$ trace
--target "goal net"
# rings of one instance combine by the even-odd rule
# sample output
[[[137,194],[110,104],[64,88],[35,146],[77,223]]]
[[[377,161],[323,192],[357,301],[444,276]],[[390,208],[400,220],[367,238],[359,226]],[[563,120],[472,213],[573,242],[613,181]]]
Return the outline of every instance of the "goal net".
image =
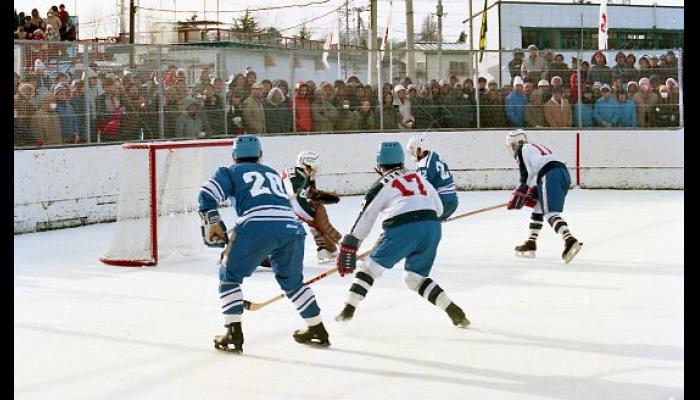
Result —
[[[230,165],[233,139],[218,140],[201,140],[177,142],[129,143],[122,145],[122,158],[118,177],[119,185],[119,195],[117,207],[117,220],[114,234],[108,251],[100,260],[106,264],[120,266],[154,266],[162,259],[176,251],[183,255],[193,255],[203,248],[200,230],[200,219],[197,213],[197,199],[199,190],[203,183],[211,177],[217,167]]]

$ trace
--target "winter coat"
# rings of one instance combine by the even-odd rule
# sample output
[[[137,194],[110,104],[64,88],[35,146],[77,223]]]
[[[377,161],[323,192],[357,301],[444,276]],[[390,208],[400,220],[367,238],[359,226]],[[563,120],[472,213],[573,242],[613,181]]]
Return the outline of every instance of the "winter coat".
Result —
[[[631,100],[627,99],[624,103],[617,102],[617,111],[616,122],[615,126],[620,127],[630,127],[637,128],[637,116],[635,103]]]
[[[611,68],[607,66],[603,65],[596,64],[591,66],[589,73],[589,79],[594,82],[600,82],[603,84],[607,83],[608,84],[612,84],[612,75]]]
[[[540,90],[536,88],[533,92],[530,97],[530,102],[527,104],[525,112],[525,120],[528,127],[545,127],[547,126],[544,115],[544,107],[542,103],[542,95]]]
[[[334,123],[334,131],[349,131],[354,130],[353,126],[356,125],[356,113],[347,109],[343,109],[341,104],[341,107],[338,111]]]
[[[534,60],[528,55],[523,61],[521,68],[522,78],[528,77],[531,82],[537,82],[542,79],[547,79],[548,71],[544,59],[538,56]]]
[[[293,121],[292,114],[289,108],[286,100],[281,102],[276,103],[272,102],[271,98],[268,95],[268,98],[265,111],[266,115],[267,133],[289,133],[293,132]]]
[[[561,104],[557,103],[553,97],[544,104],[544,111],[545,119],[549,127],[565,128],[572,127],[572,120],[571,107],[568,101],[563,98],[560,101]]]
[[[524,93],[520,93],[514,90],[506,97],[505,104],[505,110],[508,122],[514,127],[525,127],[525,119],[526,107],[528,103],[527,97]]]
[[[190,97],[183,99],[182,110],[176,121],[176,133],[178,138],[198,138],[201,132],[205,132],[206,130],[205,123],[201,113],[197,112],[192,116],[188,115],[186,110],[196,101]]]
[[[313,122],[311,102],[308,97],[304,97],[297,93],[295,98],[296,108],[296,132],[311,132],[313,127]]]
[[[242,109],[239,105],[239,107],[229,107],[226,114],[227,122],[226,128],[227,130],[226,134],[231,135],[238,135],[243,133],[243,126]]]
[[[673,103],[671,99],[664,99],[660,98],[658,102],[654,108],[656,127],[679,127],[679,109],[678,105]]]
[[[356,113],[355,117],[353,130],[359,131],[363,132],[374,131],[378,130],[378,119],[375,112],[371,110],[366,113],[358,110]]]
[[[397,108],[390,105],[386,105],[382,107],[382,114],[383,119],[382,121],[382,126],[384,130],[396,130],[400,128],[401,117]]]
[[[642,91],[635,93],[632,99],[635,102],[637,110],[637,124],[639,128],[654,127],[656,126],[655,116],[656,118],[655,107],[659,100],[658,94],[652,92],[644,93]]]
[[[41,102],[41,106],[35,113],[32,122],[32,130],[37,140],[42,140],[45,145],[58,145],[63,144],[61,132],[60,118],[57,112],[50,110],[49,105],[52,101],[46,95]]]
[[[488,100],[480,106],[481,116],[481,126],[485,128],[502,128],[507,127],[506,123],[505,110],[504,106],[498,99],[492,102]]]
[[[320,102],[322,101],[315,101],[312,105],[313,132],[332,132],[335,119],[337,115],[337,110],[328,101]]]
[[[581,127],[594,127],[593,112],[593,104],[583,103],[581,106],[581,103],[576,103],[572,108],[572,125],[575,127],[579,127],[578,113],[579,108],[581,108]]]
[[[617,122],[617,101],[610,96],[607,100],[603,97],[600,97],[596,102],[594,108],[593,116],[594,120],[596,126],[603,126],[603,122],[611,123],[611,126],[615,126]]]
[[[428,97],[417,97],[412,105],[412,114],[414,115],[416,123],[415,128],[418,129],[430,129],[433,125],[435,118],[433,114],[434,108],[432,99]]]
[[[243,103],[243,108],[242,112],[243,116],[243,122],[246,133],[261,135],[267,133],[265,109],[264,105],[261,99],[251,95],[247,97]]]
[[[62,140],[65,143],[73,143],[73,134],[76,133],[80,134],[80,130],[75,112],[73,108],[68,101],[57,101],[56,111],[59,115]]]

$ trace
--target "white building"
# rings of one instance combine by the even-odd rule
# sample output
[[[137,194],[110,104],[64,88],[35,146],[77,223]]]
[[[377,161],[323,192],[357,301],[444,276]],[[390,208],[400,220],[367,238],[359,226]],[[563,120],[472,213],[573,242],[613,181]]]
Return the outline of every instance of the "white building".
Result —
[[[478,75],[497,80],[501,86],[511,80],[507,65],[513,58],[513,49],[526,49],[528,45],[535,44],[540,50],[545,49],[564,55],[566,64],[570,64],[571,59],[581,48],[581,37],[583,29],[583,50],[580,54],[584,60],[589,60],[598,47],[598,25],[599,1],[589,4],[567,3],[546,3],[503,1],[498,1],[487,6],[487,19],[486,50],[482,62],[478,63]],[[643,55],[662,55],[669,49],[676,50],[684,46],[684,6],[659,6],[625,5],[608,3],[608,50],[606,54],[609,66],[614,65],[614,56],[619,49],[635,53],[637,60]],[[473,15],[473,45],[477,50],[483,10]],[[469,33],[469,19],[465,19],[466,29]]]

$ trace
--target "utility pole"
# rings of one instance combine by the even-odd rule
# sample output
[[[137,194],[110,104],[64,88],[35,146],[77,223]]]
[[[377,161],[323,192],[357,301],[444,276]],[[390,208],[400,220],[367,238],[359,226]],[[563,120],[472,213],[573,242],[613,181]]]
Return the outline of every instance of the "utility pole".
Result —
[[[442,25],[443,11],[442,0],[438,0],[437,9],[436,13],[438,20],[438,50],[437,54],[438,64],[438,77],[442,76],[442,40]]]
[[[356,43],[358,47],[361,46],[361,14],[362,8],[358,7],[354,8],[356,12],[357,16],[356,39]]]
[[[373,82],[378,82],[378,76],[376,75],[377,49],[377,45],[376,41],[377,37],[377,0],[370,0],[370,28],[367,40],[369,52],[368,59],[368,84],[373,84]],[[381,87],[379,91],[381,93]]]
[[[134,0],[130,0],[129,13],[129,42],[131,45],[129,56],[129,63],[131,69],[134,65],[134,59],[135,27],[135,16],[136,8],[134,4]]]
[[[406,26],[406,33],[407,67],[406,73],[412,80],[416,80],[415,71],[415,63],[414,40],[414,23],[413,0],[405,0]]]
[[[345,46],[349,46],[350,42],[349,33],[349,0],[345,0],[345,19],[346,27],[345,32],[346,30]],[[347,79],[348,75],[348,60],[346,57],[346,61],[344,71],[344,78]],[[340,40],[339,43],[339,49],[338,49],[340,52]]]

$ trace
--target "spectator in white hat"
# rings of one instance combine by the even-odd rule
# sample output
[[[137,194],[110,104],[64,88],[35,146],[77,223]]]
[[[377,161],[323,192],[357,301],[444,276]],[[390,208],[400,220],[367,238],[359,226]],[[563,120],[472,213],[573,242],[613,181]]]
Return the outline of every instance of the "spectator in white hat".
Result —
[[[547,68],[544,59],[539,56],[539,52],[536,46],[531,44],[528,48],[529,55],[523,62],[521,68],[521,76],[528,78],[532,82],[536,82],[542,79],[547,79]]]

